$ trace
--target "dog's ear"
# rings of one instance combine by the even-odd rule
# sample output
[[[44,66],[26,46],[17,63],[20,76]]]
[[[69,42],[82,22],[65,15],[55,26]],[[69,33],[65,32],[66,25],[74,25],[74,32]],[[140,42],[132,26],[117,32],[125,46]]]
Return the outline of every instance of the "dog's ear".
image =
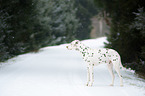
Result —
[[[75,44],[78,44],[79,42],[79,40],[76,40]]]

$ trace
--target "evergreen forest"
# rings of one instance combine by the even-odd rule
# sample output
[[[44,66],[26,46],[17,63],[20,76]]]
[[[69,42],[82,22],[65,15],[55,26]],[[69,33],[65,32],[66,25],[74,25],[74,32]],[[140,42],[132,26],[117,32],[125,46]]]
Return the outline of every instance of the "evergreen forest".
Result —
[[[125,67],[129,68],[129,67],[139,72],[145,73],[145,5],[144,0],[0,0],[0,62],[5,61],[15,56],[29,52],[37,52],[41,47],[56,45],[70,42],[75,39],[83,40],[90,38],[90,33],[92,28],[90,19],[94,16],[98,15],[106,21],[106,23],[110,28],[110,33],[106,34],[108,42],[104,44],[106,48],[111,48],[116,50],[120,53],[123,64]]]
[[[107,34],[107,39],[109,43],[106,43],[106,48],[111,48],[117,50],[120,54],[122,58],[123,65],[128,68],[130,67],[138,72],[140,72],[145,73],[145,5],[144,0],[94,0],[97,7],[99,8],[100,12],[106,21],[110,23],[107,24],[110,26],[110,32],[111,33]]]
[[[81,40],[85,39],[90,38],[89,36],[91,29],[91,23],[90,19],[93,15],[97,14],[97,9],[93,2],[95,2],[92,0],[0,0],[0,61],[4,61],[14,56],[28,52],[37,52],[40,48],[51,45],[56,45],[72,41],[72,40],[77,39]]]

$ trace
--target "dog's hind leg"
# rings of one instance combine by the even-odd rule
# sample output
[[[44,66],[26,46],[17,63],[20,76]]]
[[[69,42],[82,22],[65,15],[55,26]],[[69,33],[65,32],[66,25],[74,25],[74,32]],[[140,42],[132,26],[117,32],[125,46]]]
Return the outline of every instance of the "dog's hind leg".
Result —
[[[110,60],[108,64],[107,63],[109,72],[111,75],[112,79],[112,83],[109,85],[112,86],[114,85],[114,80],[115,76],[114,78],[113,68],[113,64]]]
[[[115,65],[115,69],[120,79],[120,86],[123,86],[123,80],[122,76],[120,72],[120,63],[118,61]]]

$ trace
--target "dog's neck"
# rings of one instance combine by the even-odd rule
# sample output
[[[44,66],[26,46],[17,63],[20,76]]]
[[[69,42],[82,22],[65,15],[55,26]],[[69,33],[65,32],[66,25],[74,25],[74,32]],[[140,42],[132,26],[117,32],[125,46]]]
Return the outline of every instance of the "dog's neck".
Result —
[[[89,47],[84,45],[85,44],[80,43],[79,48],[77,49],[81,54],[85,54],[90,48]]]

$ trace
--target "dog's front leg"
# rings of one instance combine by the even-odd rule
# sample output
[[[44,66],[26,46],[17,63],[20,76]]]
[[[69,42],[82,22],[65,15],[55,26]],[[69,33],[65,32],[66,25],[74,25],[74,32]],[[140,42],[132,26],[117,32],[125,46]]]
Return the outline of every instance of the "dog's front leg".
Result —
[[[93,66],[91,66],[93,65],[89,66],[90,74],[90,82],[88,86],[92,86],[92,85],[94,81],[94,77]]]
[[[87,69],[87,81],[86,86],[88,86],[90,81],[90,71],[88,66]]]

